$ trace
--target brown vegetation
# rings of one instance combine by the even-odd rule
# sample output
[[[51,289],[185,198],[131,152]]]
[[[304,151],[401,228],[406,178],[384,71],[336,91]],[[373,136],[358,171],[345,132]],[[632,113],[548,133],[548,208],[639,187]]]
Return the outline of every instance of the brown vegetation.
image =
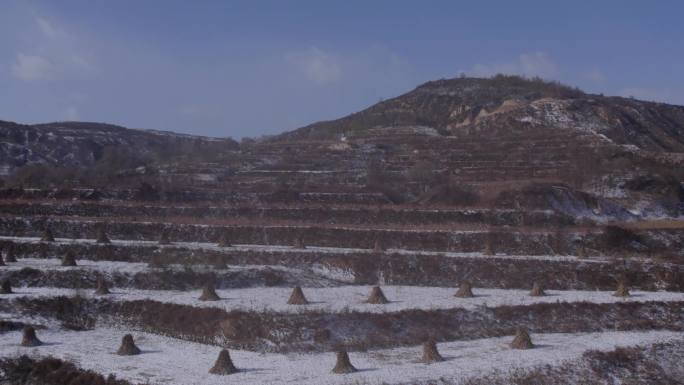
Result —
[[[170,245],[171,243],[170,239],[169,238],[168,230],[164,229],[161,232],[158,242],[161,245]]]
[[[300,286],[295,286],[297,287],[294,287],[292,292],[287,302],[288,304],[293,305],[305,305],[309,303],[304,294]]]
[[[520,327],[516,330],[515,336],[510,345],[512,349],[530,349],[534,347],[527,329]]]
[[[95,293],[97,295],[105,295],[110,294],[109,288],[107,283],[104,277],[102,276],[98,276],[96,288]]]
[[[13,293],[11,285],[11,282],[7,279],[4,279],[0,288],[0,294],[11,294]]]
[[[530,292],[530,296],[537,297],[546,295],[543,289],[539,283],[534,281],[533,286]]]
[[[202,293],[198,299],[202,301],[215,301],[220,300],[220,298],[216,292],[213,284],[209,283],[204,286],[203,289]]]
[[[75,258],[74,253],[70,251],[67,251],[64,255],[62,259],[61,265],[67,267],[73,267],[77,266],[77,264]]]
[[[6,247],[5,262],[12,263],[18,262],[17,261],[13,244],[10,244]]]
[[[228,350],[222,349],[219,354],[213,366],[209,371],[209,373],[217,375],[227,375],[232,374],[238,372],[238,369],[234,365],[231,358]]]
[[[36,333],[34,328],[30,326],[26,326],[22,331],[22,335],[21,346],[28,347],[33,347],[42,345],[42,342],[37,338]]]
[[[372,288],[368,298],[366,302],[370,304],[385,304],[389,303],[382,290],[379,286],[374,286]]]
[[[631,295],[630,294],[629,290],[624,282],[620,281],[616,290],[613,294],[613,296],[618,297],[628,297]]]
[[[224,231],[218,243],[218,246],[221,247],[231,247],[232,245],[230,239],[230,233],[229,235],[228,231]]]
[[[429,340],[423,344],[423,354],[420,362],[427,363],[439,362],[444,361],[444,359],[439,352],[437,348],[436,342],[433,340]]]
[[[51,357],[38,359],[30,358],[25,355],[14,358],[7,358],[0,361],[0,370],[3,374],[3,379],[7,384],[18,385],[28,385],[27,379],[30,379],[30,385],[131,385],[128,381],[117,380],[115,376],[110,374],[109,376],[105,377],[97,373],[80,369],[70,363]]]
[[[457,291],[454,295],[455,297],[460,298],[470,298],[474,297],[474,295],[472,291],[472,284],[468,281],[463,281],[460,285],[458,290]]]
[[[140,349],[135,345],[133,337],[131,334],[125,334],[122,339],[121,345],[115,354],[126,356],[131,355],[137,355],[141,353]]]
[[[44,231],[43,235],[41,239],[42,242],[54,242],[55,240],[54,236],[51,229],[48,227],[46,227]]]
[[[103,244],[107,244],[111,243],[111,242],[106,232],[104,223],[103,224],[99,226],[98,230],[96,243]]]
[[[357,369],[351,364],[348,353],[344,350],[339,350],[341,351],[336,352],[336,363],[333,369],[332,368],[332,373],[339,374],[347,374],[357,372]]]

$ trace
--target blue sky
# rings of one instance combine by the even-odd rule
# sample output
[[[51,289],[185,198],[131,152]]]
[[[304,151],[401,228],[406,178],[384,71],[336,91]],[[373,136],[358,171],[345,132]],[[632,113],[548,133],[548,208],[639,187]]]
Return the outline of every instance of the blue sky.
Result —
[[[684,105],[684,22],[684,3],[673,1],[461,1],[196,1],[36,1],[0,0],[0,119],[31,123],[66,120],[102,121],[137,128],[160,129],[213,136],[250,137],[281,132],[317,121],[340,117],[409,90],[426,81],[465,73],[474,76],[487,76],[500,72],[555,79],[591,92],[628,96]]]

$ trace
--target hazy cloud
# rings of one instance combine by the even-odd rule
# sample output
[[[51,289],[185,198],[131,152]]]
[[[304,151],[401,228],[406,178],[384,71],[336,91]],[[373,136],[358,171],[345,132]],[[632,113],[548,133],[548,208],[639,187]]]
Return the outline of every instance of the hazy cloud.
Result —
[[[675,104],[680,104],[684,103],[684,94],[680,92],[676,92],[671,89],[663,88],[626,87],[620,90],[618,95],[625,97],[633,97],[637,99],[660,102]]]
[[[29,55],[19,52],[16,56],[15,62],[11,65],[11,72],[14,77],[18,79],[29,81],[48,79],[53,78],[55,71],[55,66],[51,61],[41,56],[35,55]]]
[[[338,59],[334,54],[324,51],[316,47],[312,47],[304,51],[287,53],[285,58],[299,71],[305,75],[307,79],[319,85],[323,85],[335,82],[341,77],[342,69]]]
[[[582,74],[581,78],[594,84],[598,85],[603,84],[606,80],[605,76],[604,75],[600,70],[595,68]]]
[[[86,57],[82,51],[83,42],[68,34],[54,23],[43,17],[34,18],[35,24],[31,26],[32,33],[27,33],[27,38],[21,41],[21,45],[18,45],[17,53],[10,67],[10,74],[17,79],[27,81],[56,80],[74,76],[78,77],[93,73],[96,68]],[[31,52],[30,55],[24,52]]]
[[[36,22],[40,30],[44,36],[51,39],[56,39],[67,35],[62,30],[55,27],[51,22],[46,19],[42,17],[37,17]]]
[[[80,116],[79,112],[77,108],[73,106],[69,106],[64,112],[64,116],[65,120],[70,121],[76,121],[80,120]]]
[[[477,64],[472,67],[471,70],[466,72],[469,75],[479,77],[487,77],[499,74],[521,75],[529,77],[533,77],[537,76],[542,78],[549,79],[557,78],[560,72],[558,66],[552,58],[547,54],[543,52],[534,52],[530,53],[523,53],[514,61],[489,64]]]

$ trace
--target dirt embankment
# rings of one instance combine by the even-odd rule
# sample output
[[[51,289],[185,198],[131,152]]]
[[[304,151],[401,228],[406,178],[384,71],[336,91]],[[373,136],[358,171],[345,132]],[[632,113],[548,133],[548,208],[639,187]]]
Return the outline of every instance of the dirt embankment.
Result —
[[[355,350],[416,345],[431,337],[439,341],[472,339],[511,335],[517,327],[526,327],[534,333],[549,332],[593,332],[609,330],[650,330],[655,329],[684,330],[684,314],[681,310],[684,302],[636,302],[601,304],[583,303],[552,303],[523,306],[506,306],[473,310],[458,309],[440,310],[409,310],[381,314],[354,312],[331,314],[304,310],[300,313],[250,312],[237,311],[227,312],[222,309],[196,307],[150,301],[113,302],[100,299],[91,300],[82,298],[55,297],[30,299],[21,297],[12,304],[24,312],[54,317],[68,324],[84,324],[92,327],[97,317],[123,323],[137,329],[203,343],[261,351],[330,351],[342,345]]]
[[[171,240],[191,242],[218,242],[226,233],[232,242],[238,244],[291,245],[301,238],[305,244],[316,246],[361,248],[372,249],[376,241],[380,241],[385,247],[415,250],[468,252],[482,252],[486,250],[513,255],[540,255],[553,254],[576,255],[584,254],[633,255],[655,255],[669,257],[681,257],[684,249],[684,233],[676,229],[639,231],[609,226],[587,232],[558,231],[554,229],[533,231],[525,230],[501,229],[494,231],[465,231],[356,228],[344,226],[318,226],[314,225],[298,226],[235,225],[229,226],[167,223],[153,222],[112,222],[107,225],[108,232],[113,239],[144,240],[157,240],[162,232],[166,232]],[[94,221],[35,218],[17,218],[0,216],[0,234],[21,236],[41,236],[44,228],[50,227],[57,237],[94,239],[100,224]]]
[[[418,225],[435,224],[479,224],[485,226],[566,226],[574,224],[574,220],[569,216],[559,215],[549,211],[485,210],[428,209],[412,207],[403,208],[399,207],[359,206],[348,207],[310,206],[268,207],[246,206],[238,207],[182,206],[143,205],[91,203],[61,203],[47,202],[48,204],[11,202],[0,202],[0,213],[25,216],[41,216],[103,218],[131,218],[159,220],[181,218],[210,220],[260,220],[266,222],[290,221],[302,223],[317,223],[359,225],[378,224]]]
[[[682,265],[644,262],[629,259],[600,263],[577,260],[519,259],[460,257],[456,258],[440,255],[377,253],[323,253],[268,251],[218,251],[185,249],[181,247],[129,246],[82,244],[59,245],[44,243],[14,243],[14,250],[19,258],[26,256],[42,258],[61,256],[70,250],[78,258],[109,261],[152,262],[162,265],[177,264],[187,267],[168,270],[161,268],[134,275],[116,274],[111,277],[118,286],[151,289],[180,289],[201,287],[205,279],[213,279],[222,287],[249,287],[257,285],[278,286],[297,284],[301,286],[326,286],[340,284],[378,284],[432,286],[454,286],[464,280],[469,280],[479,287],[515,289],[529,289],[532,282],[538,282],[546,288],[560,290],[613,290],[619,279],[625,280],[630,287],[643,290],[684,291],[684,273]],[[90,288],[96,282],[95,272],[85,273],[73,272],[49,273],[31,269],[2,274],[30,286],[54,283],[58,286]],[[264,268],[253,271],[222,271],[210,269],[218,261],[230,265],[259,265],[284,267],[300,271],[285,271],[275,268]],[[199,269],[192,267],[197,264],[210,266]],[[0,243],[3,249],[9,242]]]

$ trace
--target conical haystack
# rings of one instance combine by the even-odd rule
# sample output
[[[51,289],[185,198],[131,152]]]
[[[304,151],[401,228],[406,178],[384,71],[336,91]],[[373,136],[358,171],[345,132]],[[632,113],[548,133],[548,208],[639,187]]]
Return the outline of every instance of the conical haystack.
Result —
[[[123,336],[121,345],[119,349],[117,350],[116,354],[121,355],[136,355],[141,353],[140,349],[135,345],[132,334],[127,334]]]
[[[385,304],[389,303],[383,292],[379,286],[374,286],[372,289],[366,302],[370,304]]]
[[[534,347],[529,334],[525,328],[519,328],[516,330],[516,334],[510,345],[512,349],[530,349]]]
[[[109,288],[107,283],[105,279],[101,276],[99,276],[97,280],[97,284],[95,292],[96,295],[105,295],[110,294]]]
[[[225,269],[227,268],[227,264],[225,260],[222,256],[216,256],[212,258],[211,257],[210,263],[213,268],[218,270]]]
[[[234,365],[227,349],[222,349],[213,367],[209,371],[209,373],[217,375],[227,375],[238,372],[238,369]]]
[[[12,263],[17,262],[16,256],[14,251],[14,247],[11,245],[7,247],[7,250],[5,256],[5,262]]]
[[[201,295],[198,299],[202,301],[215,301],[220,300],[220,298],[216,292],[213,284],[209,283],[203,287],[203,290]]]
[[[23,330],[22,337],[21,346],[28,347],[33,347],[42,345],[42,342],[37,338],[36,333],[34,328],[30,326],[26,326]]]
[[[230,237],[228,233],[228,231],[224,231],[220,239],[219,238],[218,246],[221,247],[231,247],[232,245],[230,241]]]
[[[420,361],[424,363],[428,363],[439,362],[444,361],[444,359],[438,351],[435,340],[429,340],[423,344],[423,355]]]
[[[162,230],[162,231],[159,238],[158,244],[163,245],[167,245],[171,244],[171,243],[168,232],[167,230]]]
[[[351,363],[347,352],[343,350],[337,352],[337,359],[336,364],[332,371],[332,373],[340,374],[344,374],[357,372],[357,370]]]
[[[74,255],[72,252],[69,251],[63,256],[61,265],[64,266],[72,266],[70,267],[77,266],[77,264]]]
[[[304,294],[300,286],[296,286],[293,290],[289,299],[287,303],[291,305],[305,305],[309,303]]]
[[[474,295],[472,291],[472,285],[469,281],[466,281],[462,282],[454,296],[460,298],[470,298],[474,297]]]
[[[544,291],[541,286],[538,282],[534,282],[533,285],[532,290],[531,290],[529,295],[535,297],[544,296],[546,295]]]
[[[385,252],[385,248],[383,246],[382,242],[379,240],[375,240],[373,251],[373,252],[377,253],[381,253]]]
[[[303,237],[300,236],[295,239],[295,244],[294,242],[293,248],[298,249],[305,249],[306,247],[304,243]]]
[[[484,245],[483,254],[487,256],[492,256],[495,254],[494,251],[491,241],[486,241]]]
[[[167,262],[162,255],[156,254],[155,254],[150,257],[147,264],[149,268],[164,268],[167,264]]]
[[[42,242],[54,242],[55,240],[54,236],[50,228],[48,228],[50,227],[46,228],[43,235],[41,239]]]
[[[577,253],[577,257],[582,259],[587,257],[587,251],[585,246],[583,245],[581,245],[578,250]]]
[[[0,294],[12,294],[13,292],[12,290],[10,281],[7,279],[3,281],[1,286],[0,287]]]
[[[100,244],[107,244],[111,243],[109,238],[105,230],[104,226],[100,226],[98,229],[97,237],[96,242]]]
[[[627,287],[624,282],[619,282],[616,290],[613,294],[613,296],[618,297],[629,297],[630,293]]]

